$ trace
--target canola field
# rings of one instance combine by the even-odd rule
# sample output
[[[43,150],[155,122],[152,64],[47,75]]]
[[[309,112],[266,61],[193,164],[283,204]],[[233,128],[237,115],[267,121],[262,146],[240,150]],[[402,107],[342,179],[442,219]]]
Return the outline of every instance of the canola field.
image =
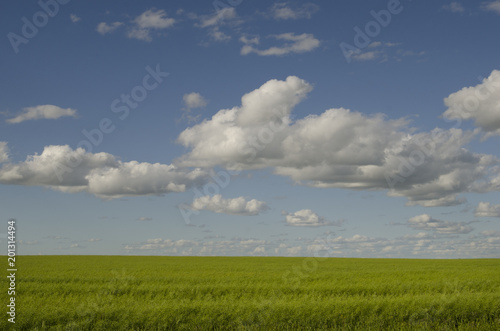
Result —
[[[6,313],[0,322],[0,330],[27,330],[500,330],[500,259],[456,260],[307,258],[265,257],[154,257],[132,256],[18,256],[16,284],[16,324],[8,323]],[[8,304],[8,281],[3,277],[2,303]]]

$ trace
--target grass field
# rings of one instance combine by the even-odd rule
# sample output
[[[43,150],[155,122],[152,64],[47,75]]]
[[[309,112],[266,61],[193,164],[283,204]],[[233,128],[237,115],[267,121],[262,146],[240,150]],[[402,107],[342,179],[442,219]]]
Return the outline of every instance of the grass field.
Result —
[[[402,330],[500,330],[500,259],[469,260],[445,260],[302,258],[264,257],[134,257],[112,256],[17,256],[16,330],[279,330],[283,329]],[[5,313],[0,328],[9,329]],[[8,301],[6,290],[1,292],[3,303]]]

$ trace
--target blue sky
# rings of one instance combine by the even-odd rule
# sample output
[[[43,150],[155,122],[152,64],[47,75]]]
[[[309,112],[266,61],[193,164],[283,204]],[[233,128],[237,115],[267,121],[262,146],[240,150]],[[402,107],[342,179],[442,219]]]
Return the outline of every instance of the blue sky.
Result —
[[[500,29],[500,1],[391,1],[279,2],[234,0],[165,2],[155,1],[84,1],[44,0],[7,4],[1,13],[0,28],[3,34],[0,86],[0,208],[4,219],[17,218],[19,254],[220,255],[319,256],[366,257],[449,258],[500,257],[500,47],[497,33]]]

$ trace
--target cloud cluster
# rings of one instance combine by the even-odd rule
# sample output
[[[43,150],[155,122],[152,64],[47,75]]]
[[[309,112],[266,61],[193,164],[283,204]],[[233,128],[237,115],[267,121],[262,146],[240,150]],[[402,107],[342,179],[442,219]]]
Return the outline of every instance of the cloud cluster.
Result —
[[[476,208],[475,212],[475,216],[478,217],[500,217],[500,205],[493,205],[488,202],[480,202]]]
[[[416,216],[408,220],[408,226],[414,229],[422,230],[433,231],[438,234],[466,234],[471,232],[474,229],[463,222],[455,222],[439,220],[435,219],[431,217],[427,214]]]
[[[360,234],[356,234],[350,237],[336,236],[332,234],[319,236],[315,238],[302,237],[285,241],[281,239],[267,240],[260,240],[253,238],[242,238],[220,239],[212,236],[198,240],[176,239],[164,239],[158,238],[125,245],[124,250],[129,253],[150,255],[154,254],[163,255],[167,254],[176,255],[199,255],[240,256],[263,255],[288,256],[341,257],[400,257],[417,256],[421,258],[477,258],[484,257],[499,258],[500,232],[493,230],[486,230],[477,235],[463,235],[445,236],[435,233],[420,232],[416,234],[410,234],[394,238],[377,238]]]
[[[257,215],[269,208],[265,202],[254,199],[247,201],[244,197],[240,197],[231,199],[225,199],[219,194],[212,196],[205,196],[197,198],[193,201],[190,207],[195,210],[208,210],[217,213],[246,216]]]
[[[446,118],[453,120],[457,119],[462,120],[474,120],[476,126],[491,134],[500,134],[500,71],[494,69],[489,77],[485,78],[480,84],[472,87],[466,87],[457,92],[453,93],[446,98],[444,102],[448,108],[443,115]]]
[[[376,238],[358,234],[346,238],[341,236],[337,237],[331,235],[317,238],[313,240],[307,239],[303,241],[307,248],[308,255],[318,256],[371,257],[406,257],[411,256],[439,258],[490,257],[498,257],[498,249],[500,241],[500,232],[491,230],[489,231],[484,231],[479,235],[472,235],[467,238],[460,236],[443,236],[435,232],[431,234],[423,232],[413,235],[406,235],[392,239],[386,238]]]
[[[192,170],[180,169],[173,165],[144,163],[140,163],[136,161],[122,162],[112,155],[107,153],[87,153],[81,148],[73,151],[69,146],[47,146],[40,155],[36,154],[27,157],[26,161],[18,163],[4,163],[0,169],[0,184],[43,186],[66,192],[80,192],[85,191],[102,198],[112,199],[127,196],[152,195],[160,195],[171,192],[182,192],[194,185],[199,185],[204,182],[207,173],[199,169]]]
[[[292,226],[300,226],[313,227],[329,225],[325,218],[320,216],[311,210],[309,209],[305,209],[292,213],[283,213],[285,216],[286,224]]]
[[[145,41],[149,42],[153,40],[150,34],[151,30],[160,30],[168,28],[174,25],[175,19],[167,17],[167,13],[163,10],[159,10],[149,9],[134,19],[134,24],[128,32],[127,35],[128,37]]]
[[[259,39],[252,39],[250,40],[242,38],[239,40],[245,43],[240,52],[243,55],[247,55],[251,53],[255,53],[261,56],[279,56],[294,53],[302,53],[309,52],[315,49],[320,45],[320,41],[311,34],[305,33],[298,35],[291,33],[285,33],[281,34],[268,36],[284,43],[279,46],[275,46],[262,50],[252,46],[259,43]]]
[[[8,123],[15,124],[23,122],[28,120],[51,119],[57,119],[63,117],[77,117],[77,112],[75,109],[67,108],[66,109],[53,105],[39,105],[37,106],[24,108],[22,113],[13,118],[7,120]]]
[[[161,30],[172,27],[176,22],[175,18],[168,17],[165,10],[152,8],[145,11],[135,18],[128,27],[127,36],[129,38],[136,39],[148,42],[152,41],[151,31],[156,30]],[[102,22],[97,25],[96,30],[99,33],[103,35],[113,32],[125,24],[118,21],[111,23]]]
[[[368,115],[342,108],[329,109],[318,115],[310,115],[292,122],[291,111],[313,89],[309,83],[291,75],[285,81],[270,80],[257,89],[244,95],[240,106],[221,110],[210,119],[184,130],[178,137],[178,142],[192,150],[178,160],[180,165],[210,167],[218,165],[231,169],[254,169],[272,167],[276,174],[289,177],[298,183],[320,188],[389,189],[389,196],[407,196],[410,205],[441,206],[458,204],[464,202],[457,195],[463,192],[484,192],[500,190],[500,175],[493,170],[499,161],[495,156],[472,153],[463,147],[475,137],[474,133],[457,129],[436,129],[430,132],[413,133],[406,119],[388,120],[383,114]]]

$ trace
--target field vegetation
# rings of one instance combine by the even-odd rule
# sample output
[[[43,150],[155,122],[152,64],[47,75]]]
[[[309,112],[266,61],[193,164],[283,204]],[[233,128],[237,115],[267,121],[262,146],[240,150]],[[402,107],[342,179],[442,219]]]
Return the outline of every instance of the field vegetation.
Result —
[[[500,330],[500,259],[460,260],[362,259],[322,258],[246,257],[167,257],[83,256],[19,256],[17,260],[16,325],[9,325],[5,313],[0,325],[0,329],[35,330],[329,330]],[[2,291],[2,302],[9,300],[6,291]]]

